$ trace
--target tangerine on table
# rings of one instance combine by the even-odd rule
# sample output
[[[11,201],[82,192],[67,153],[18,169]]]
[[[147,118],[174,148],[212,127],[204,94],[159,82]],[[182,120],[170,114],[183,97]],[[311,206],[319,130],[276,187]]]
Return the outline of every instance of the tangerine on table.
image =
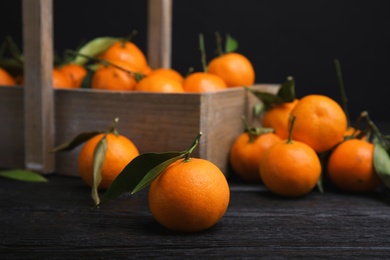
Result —
[[[138,82],[135,88],[136,91],[157,92],[166,93],[180,93],[184,92],[182,84],[176,80],[161,74],[153,74],[155,75],[150,75],[143,78]]]
[[[321,163],[315,151],[311,147],[304,143],[296,141],[277,143],[268,149],[260,164],[260,172],[261,178],[266,187],[274,193],[282,196],[291,197],[299,197],[307,194],[316,186],[321,174]]]
[[[62,66],[58,68],[61,71],[69,78],[72,83],[73,88],[80,88],[82,82],[87,73],[87,70],[81,65],[74,63],[69,63],[67,64]]]
[[[148,196],[149,207],[154,218],[163,226],[171,230],[186,232],[196,232],[205,230],[215,225],[224,215],[228,207],[230,199],[230,190],[226,178],[219,168],[209,161],[197,158],[191,158],[188,160],[179,160],[168,166],[150,186]]]
[[[309,193],[316,185],[321,176],[322,168],[320,160],[316,152],[308,145],[300,141],[292,140],[292,133],[294,124],[296,117],[294,116],[290,119],[291,123],[289,130],[289,135],[286,141],[279,142],[270,147],[263,157],[260,164],[260,175],[263,182],[270,191],[276,194],[287,197],[296,197],[303,196]]]
[[[112,133],[106,134],[107,141],[107,147],[103,165],[101,171],[101,181],[98,187],[100,189],[107,189],[127,164],[134,158],[139,155],[139,151],[132,141],[126,137],[121,135],[116,135]],[[98,143],[103,137],[105,134],[98,134],[87,141],[83,146],[79,154],[78,165],[79,173],[82,179],[88,186],[92,187],[93,179],[93,165],[94,151]]]
[[[233,52],[229,52],[215,58],[210,61],[208,65],[208,73],[217,75],[223,79],[228,87],[234,87],[245,86],[249,87],[253,85],[255,81],[255,73],[254,68],[252,64],[248,58],[241,54]]]
[[[121,68],[118,68],[111,65],[101,66],[95,71],[92,77],[91,82],[91,88],[96,89],[101,89],[114,91],[119,90],[127,91],[134,90],[137,84],[135,76],[131,73],[134,72],[134,68],[133,68],[125,62],[117,60],[112,62],[112,63]]]
[[[222,78],[216,75],[204,72],[194,72],[187,76],[184,80],[183,84],[183,88],[185,92],[206,92],[217,91],[222,90],[227,88],[226,84]]]
[[[112,62],[115,61],[120,60],[125,62],[135,69],[136,72],[142,72],[148,67],[148,63],[145,55],[141,49],[137,45],[132,42],[128,41],[122,42],[124,41],[118,41],[111,46],[102,54],[101,54],[99,58],[105,60]]]
[[[0,86],[13,86],[17,85],[17,83],[15,79],[8,71],[3,68],[0,67]]]
[[[380,178],[376,173],[374,168],[373,161],[374,145],[364,140],[358,139],[348,139],[339,144],[331,153],[329,159],[328,158],[327,171],[328,175],[332,183],[341,190],[349,192],[367,192],[372,191],[379,187],[382,182]]]
[[[277,135],[282,139],[287,139],[288,135],[288,124],[290,116],[290,114],[292,110],[298,102],[300,100],[296,99],[294,101],[290,102],[285,102],[277,105],[266,111],[265,112],[262,118],[261,123],[263,127],[272,128],[274,129],[276,135]]]
[[[324,95],[311,94],[301,98],[292,110],[291,114],[296,116],[296,120],[292,134],[292,139],[306,143],[319,153],[327,151],[334,147],[343,140],[348,124],[346,115],[344,111],[338,103],[332,99]]]
[[[236,138],[234,142],[230,151],[229,156],[230,163],[235,173],[242,179],[249,182],[261,182],[259,167],[261,160],[268,149],[273,145],[278,142],[283,141],[280,137],[273,133],[266,133],[251,137],[249,132],[244,132]]]

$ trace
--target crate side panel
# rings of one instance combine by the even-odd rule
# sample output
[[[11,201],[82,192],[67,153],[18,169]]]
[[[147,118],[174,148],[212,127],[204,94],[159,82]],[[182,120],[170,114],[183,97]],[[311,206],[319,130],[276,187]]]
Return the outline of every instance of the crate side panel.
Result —
[[[211,95],[209,98],[208,116],[204,118],[206,121],[208,131],[207,134],[207,143],[204,154],[209,160],[213,162],[223,171],[226,176],[229,176],[231,171],[229,161],[229,153],[235,139],[244,131],[243,116],[246,118],[251,126],[261,126],[259,117],[253,116],[253,109],[254,105],[260,102],[258,98],[243,88],[238,88],[231,91],[222,92],[217,95]],[[276,85],[268,84],[258,84],[253,86],[256,90],[273,93],[276,93],[277,89]]]
[[[140,93],[132,93],[97,91],[73,91],[64,90],[56,92],[56,145],[69,140],[79,133],[98,130],[105,131],[115,117],[119,118],[118,130],[120,134],[124,135],[131,139],[141,152],[152,152],[179,151],[188,149],[199,131],[200,103],[199,95]],[[57,154],[57,173],[78,176],[77,159],[81,146],[72,151]]]
[[[228,173],[228,155],[231,144],[236,136],[243,130],[242,116],[245,114],[244,104],[245,98],[245,91],[242,87],[211,94],[204,97],[205,101],[202,105],[207,106],[207,116],[202,117],[202,127],[205,134],[206,143],[201,155],[204,158],[209,160],[218,166],[226,176]]]
[[[24,148],[24,135],[23,94],[24,92],[22,87],[0,87],[0,119],[1,123],[0,132],[0,168],[24,168],[25,153]]]

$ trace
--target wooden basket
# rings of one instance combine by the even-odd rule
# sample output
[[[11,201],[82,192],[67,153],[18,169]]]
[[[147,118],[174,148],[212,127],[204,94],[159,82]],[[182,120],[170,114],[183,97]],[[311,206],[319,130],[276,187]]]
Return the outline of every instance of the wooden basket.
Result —
[[[71,152],[55,154],[51,152],[55,146],[74,137],[77,133],[99,130],[104,131],[116,116],[120,118],[118,129],[120,133],[130,138],[142,152],[180,151],[188,149],[199,131],[203,133],[198,147],[192,155],[213,161],[227,175],[229,166],[228,154],[233,141],[243,130],[242,116],[251,117],[251,108],[258,100],[243,88],[239,87],[211,93],[181,93],[175,94],[128,92],[112,92],[87,89],[53,89],[51,74],[53,64],[52,27],[52,0],[23,0],[23,29],[25,62],[24,67],[25,87],[0,88],[0,117],[2,124],[0,131],[0,168],[25,168],[44,173],[55,173],[77,176],[77,158],[80,147]],[[148,55],[151,65],[157,67],[170,67],[170,34],[171,0],[149,0],[148,43]],[[276,92],[277,85],[259,84],[254,87],[271,92]]]

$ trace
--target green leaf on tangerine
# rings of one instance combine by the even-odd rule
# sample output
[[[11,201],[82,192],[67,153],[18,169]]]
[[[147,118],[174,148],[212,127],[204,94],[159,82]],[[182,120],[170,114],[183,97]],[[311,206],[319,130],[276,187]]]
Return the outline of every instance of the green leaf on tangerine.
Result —
[[[101,173],[107,148],[107,139],[105,134],[100,141],[97,144],[94,151],[93,162],[93,181],[91,191],[91,195],[94,201],[95,201],[95,205],[99,204],[100,200],[98,192],[98,187],[101,181]]]
[[[238,49],[238,42],[228,34],[227,34],[226,38],[225,47],[225,53],[234,52]]]
[[[264,106],[264,111],[271,109],[274,106],[282,103],[294,101],[295,97],[295,84],[294,80],[290,75],[285,82],[281,84],[281,86],[276,94],[271,93],[257,90],[250,88],[245,88],[254,95],[261,101],[263,102]]]
[[[295,97],[295,82],[293,78],[294,77],[289,76],[287,79],[281,86],[277,93],[277,95],[283,103],[284,102],[290,102],[294,101]]]
[[[114,199],[118,197],[123,193],[130,190],[134,191],[137,186],[141,185],[145,188],[145,184],[151,180],[156,178],[166,167],[174,161],[184,157],[187,152],[176,152],[154,153],[147,153],[141,154],[132,160],[122,171],[116,178],[110,186],[103,195],[100,202],[98,206],[110,200]]]
[[[91,84],[92,78],[95,72],[96,71],[88,69],[87,72],[87,73],[83,79],[81,84],[80,88],[85,88],[89,89],[91,88]]]
[[[380,143],[376,143],[374,146],[374,151],[373,160],[375,170],[378,175],[389,189],[390,187],[390,157],[386,150],[385,149]]]
[[[78,53],[88,56],[93,57],[95,57],[104,52],[108,48],[120,39],[119,38],[111,37],[98,37],[88,42],[82,47],[78,50]],[[86,64],[89,60],[87,58],[79,56],[76,56],[72,62],[75,63],[82,65]]]
[[[91,138],[98,134],[100,134],[101,133],[97,131],[93,131],[91,132],[86,132],[78,134],[75,138],[70,141],[64,143],[58,146],[53,149],[53,152],[59,152],[68,151],[73,149],[83,143],[87,141]]]
[[[172,159],[167,160],[150,170],[132,191],[131,194],[133,194],[141,190],[149,185],[159,176],[162,171],[166,169],[169,165],[180,159],[184,157],[185,154],[181,154],[177,156],[172,158]]]
[[[12,170],[0,171],[0,177],[21,181],[32,182],[48,182],[48,180],[40,174],[37,173],[29,170],[25,170],[15,169],[16,170]]]

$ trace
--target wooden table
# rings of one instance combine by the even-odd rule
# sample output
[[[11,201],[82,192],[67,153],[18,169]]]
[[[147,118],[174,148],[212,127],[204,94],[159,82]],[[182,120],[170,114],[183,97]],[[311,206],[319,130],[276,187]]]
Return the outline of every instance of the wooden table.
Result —
[[[27,183],[4,179],[0,179],[0,259],[91,259],[160,258],[238,258],[289,259],[303,258],[310,259],[390,259],[390,192],[385,188],[374,193],[363,195],[346,194],[331,189],[321,193],[315,190],[303,198],[293,199],[281,198],[271,194],[264,186],[235,182],[231,182],[231,199],[229,207],[223,219],[214,227],[204,232],[192,234],[184,234],[171,232],[163,228],[153,219],[147,204],[147,189],[133,195],[125,193],[120,197],[103,205],[98,209],[91,209],[93,202],[90,196],[90,191],[79,178],[54,175],[48,175],[49,183]]]

